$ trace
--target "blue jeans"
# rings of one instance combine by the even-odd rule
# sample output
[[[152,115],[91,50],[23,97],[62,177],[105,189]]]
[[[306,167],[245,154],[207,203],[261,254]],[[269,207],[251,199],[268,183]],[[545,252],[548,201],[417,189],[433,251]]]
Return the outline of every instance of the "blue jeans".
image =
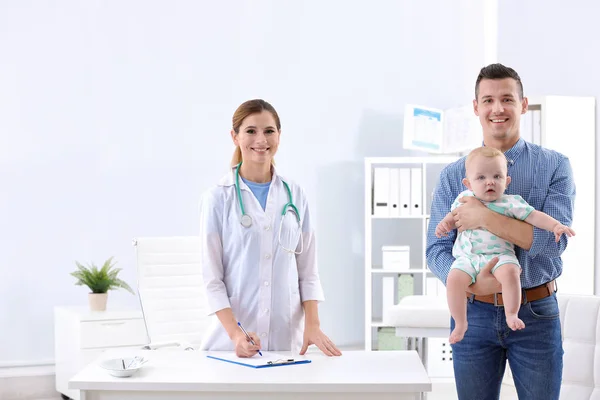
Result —
[[[453,362],[458,396],[460,400],[495,400],[499,398],[501,383],[505,370],[506,360],[508,360],[515,383],[519,399],[524,400],[558,400],[562,378],[563,360],[563,352],[558,303],[555,295],[521,305],[518,316],[526,325],[525,330],[513,331],[507,326],[503,307],[497,307],[492,304],[469,300],[467,310],[468,328],[463,341],[453,345]],[[451,319],[451,329],[454,329],[454,320]]]

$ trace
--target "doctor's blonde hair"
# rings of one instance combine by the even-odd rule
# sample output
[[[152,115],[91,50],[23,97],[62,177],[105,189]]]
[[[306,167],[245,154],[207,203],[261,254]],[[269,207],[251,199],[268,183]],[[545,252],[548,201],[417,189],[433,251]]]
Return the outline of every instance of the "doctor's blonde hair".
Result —
[[[469,167],[473,160],[479,156],[491,158],[496,157],[501,157],[505,162],[508,168],[508,162],[504,153],[501,151],[495,148],[484,146],[477,148],[473,150],[467,155],[465,163],[466,170],[468,171]]]
[[[252,99],[254,100],[249,100],[241,104],[234,113],[232,120],[232,128],[237,135],[244,119],[250,115],[267,111],[271,113],[275,121],[276,127],[279,132],[281,129],[281,125],[279,117],[276,111],[272,105],[264,100],[260,99]],[[232,167],[238,165],[242,160],[242,154],[239,147],[237,145],[232,158],[231,165]],[[274,166],[275,162],[273,158],[272,163]]]

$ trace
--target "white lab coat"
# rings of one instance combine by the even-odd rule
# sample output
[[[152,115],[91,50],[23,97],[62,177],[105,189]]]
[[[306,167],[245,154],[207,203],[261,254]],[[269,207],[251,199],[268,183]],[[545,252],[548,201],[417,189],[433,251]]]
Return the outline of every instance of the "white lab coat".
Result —
[[[300,212],[304,246],[302,254],[296,255],[282,249],[278,241],[279,228],[284,205],[288,202],[288,194],[281,177],[277,175],[274,168],[265,211],[247,185],[240,178],[239,183],[246,213],[252,217],[253,225],[247,229],[240,224],[241,212],[235,186],[235,167],[216,186],[202,195],[200,210],[200,233],[203,276],[210,314],[231,306],[234,315],[247,331],[256,332],[260,337],[262,349],[269,351],[299,351],[302,345],[304,325],[304,313],[301,303],[308,300],[324,301],[317,265],[314,231],[305,194],[299,186],[285,179],[291,190],[293,202]],[[234,345],[215,315],[213,321],[201,344],[202,350],[234,350]],[[299,237],[290,233],[299,230],[293,212],[287,212],[282,231],[282,242],[288,249],[301,247]]]

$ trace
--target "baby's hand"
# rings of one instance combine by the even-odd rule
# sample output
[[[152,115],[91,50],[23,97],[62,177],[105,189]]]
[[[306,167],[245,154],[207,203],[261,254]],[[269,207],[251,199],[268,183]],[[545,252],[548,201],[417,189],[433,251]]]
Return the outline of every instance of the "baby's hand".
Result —
[[[569,238],[575,235],[575,232],[570,228],[566,226],[559,223],[558,222],[553,229],[553,233],[555,234],[555,239],[557,243],[559,241],[562,234],[566,234]]]
[[[448,232],[449,232],[454,229],[454,228],[451,223],[445,220],[442,220],[437,226],[435,232],[436,237],[440,238],[444,236],[448,236]]]

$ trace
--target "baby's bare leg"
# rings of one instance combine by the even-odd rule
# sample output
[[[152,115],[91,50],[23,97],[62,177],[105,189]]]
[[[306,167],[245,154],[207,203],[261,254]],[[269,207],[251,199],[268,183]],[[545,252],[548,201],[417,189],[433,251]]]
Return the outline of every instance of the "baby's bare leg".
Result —
[[[455,269],[451,269],[447,279],[446,289],[447,293],[447,299],[450,312],[455,322],[455,326],[449,338],[450,345],[456,343],[462,340],[467,329],[468,323],[466,313],[466,292],[472,281],[472,277],[462,270]]]
[[[519,266],[515,264],[503,264],[495,270],[493,274],[502,285],[502,294],[507,324],[513,330],[519,330],[525,328],[525,324],[517,317],[521,302],[521,291],[520,276],[521,270]]]

